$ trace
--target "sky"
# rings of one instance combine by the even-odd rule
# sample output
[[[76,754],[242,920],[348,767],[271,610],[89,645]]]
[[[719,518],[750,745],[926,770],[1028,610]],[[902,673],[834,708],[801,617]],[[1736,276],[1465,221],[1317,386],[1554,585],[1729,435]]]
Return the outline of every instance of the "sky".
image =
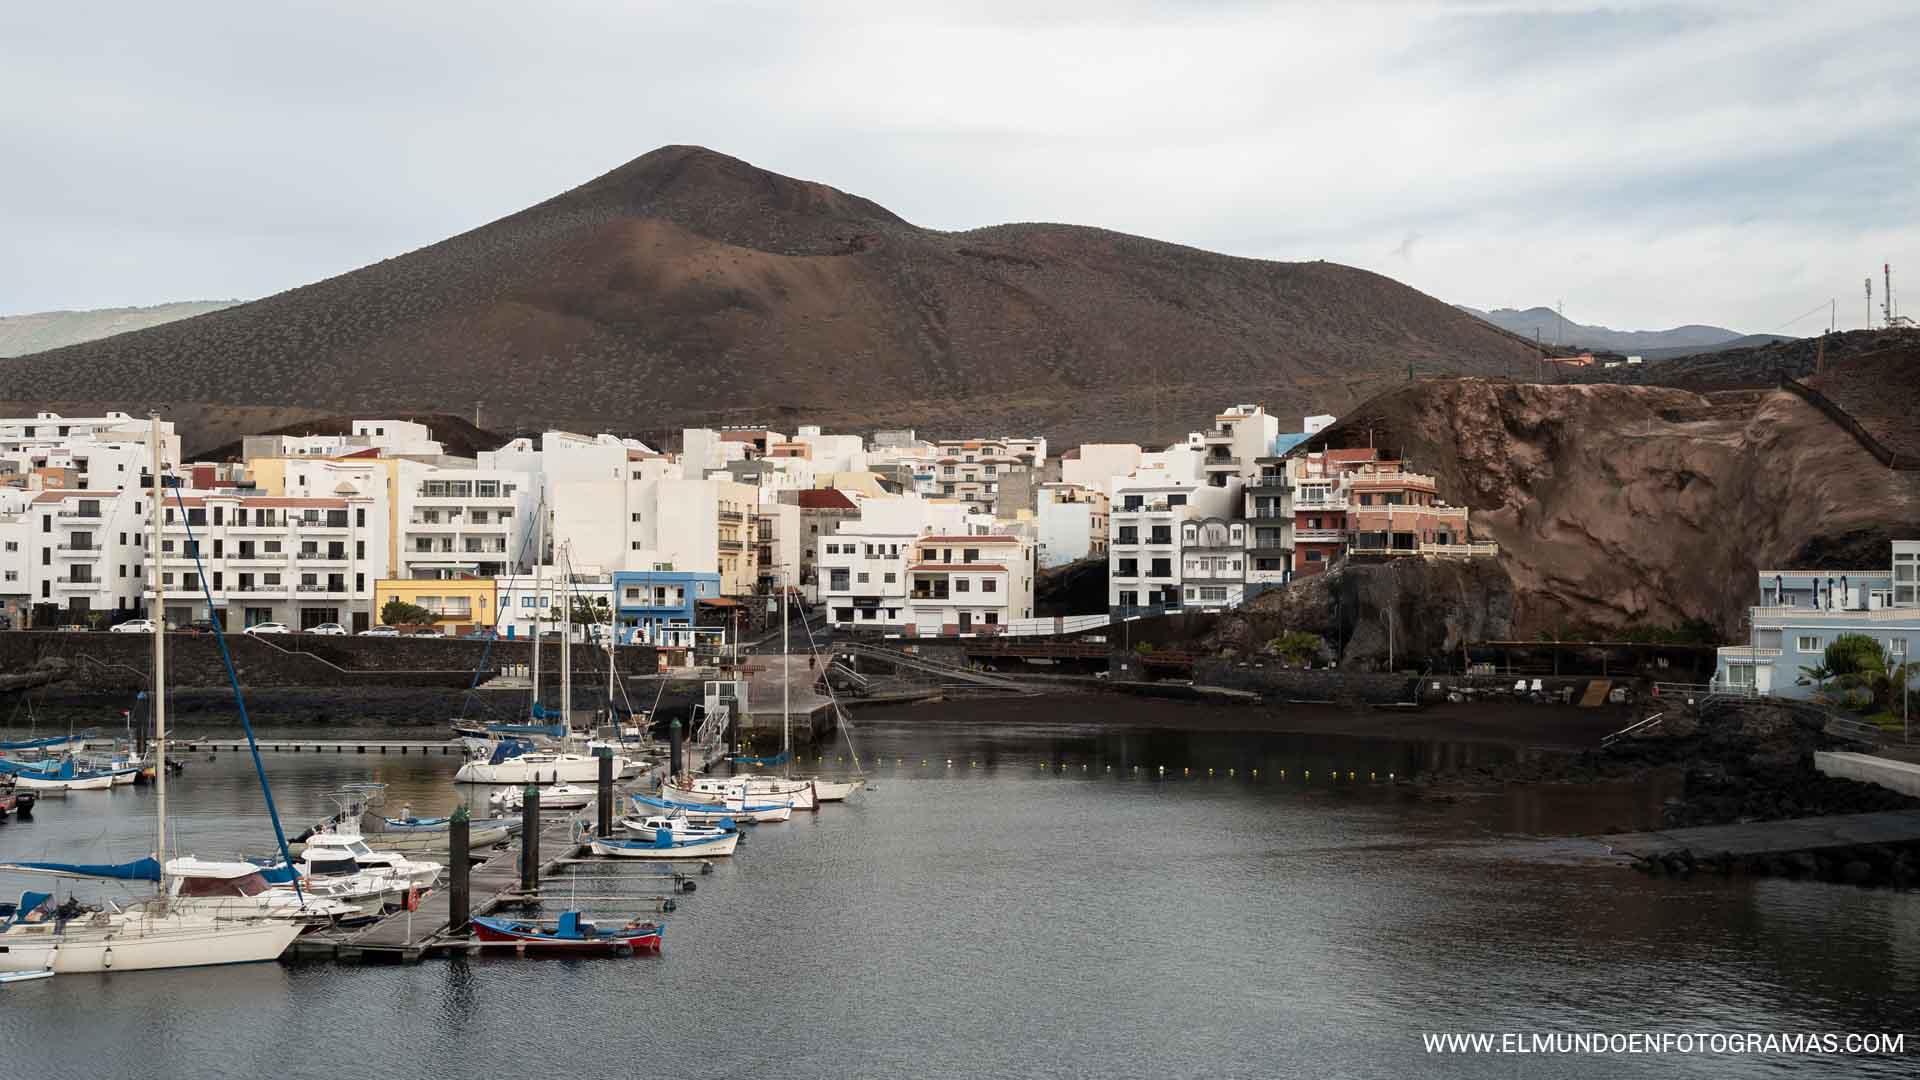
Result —
[[[1810,333],[1865,323],[1864,279],[1890,260],[1920,306],[1920,3],[1297,3],[845,0],[833,4],[443,1],[167,3],[0,4],[0,313],[263,296],[400,254],[536,203],[666,143],[694,143],[869,197],[919,225],[950,230],[1025,220],[1093,225],[1258,259],[1336,261],[1384,273],[1444,300],[1481,307],[1563,304],[1568,319],[1631,330],[1704,322],[1748,332]]]

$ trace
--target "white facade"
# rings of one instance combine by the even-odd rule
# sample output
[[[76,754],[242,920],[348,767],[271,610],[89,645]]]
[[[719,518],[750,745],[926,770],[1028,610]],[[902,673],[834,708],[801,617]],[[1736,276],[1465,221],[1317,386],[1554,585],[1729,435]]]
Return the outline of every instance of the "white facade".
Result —
[[[44,489],[106,491],[139,486],[152,458],[148,445],[152,422],[137,420],[124,413],[111,413],[104,417],[68,418],[47,411],[30,418],[0,418],[0,473],[29,477],[41,470],[50,470],[47,482],[30,484]],[[180,442],[171,422],[161,422],[161,452],[163,468],[171,469],[180,463]]]
[[[131,443],[146,445],[152,424],[151,420],[116,411],[93,417],[64,417],[56,413],[43,411],[30,418],[0,418],[0,452],[8,452],[34,446],[61,446],[78,442]],[[177,465],[181,459],[180,442],[172,422],[162,420],[160,424],[163,469]]]
[[[1262,406],[1242,404],[1228,408],[1215,416],[1213,426],[1201,436],[1204,455],[1201,468],[1210,487],[1225,487],[1234,477],[1243,480],[1258,474],[1258,459],[1270,454],[1279,429],[1278,419],[1266,413]]]
[[[1042,568],[1057,567],[1080,559],[1106,557],[1109,538],[1109,498],[1100,489],[1069,483],[1051,483],[1040,485],[1034,522],[1037,541],[1037,563]]]
[[[4,582],[10,592],[20,586],[29,606],[52,605],[61,609],[60,624],[88,625],[98,613],[110,613],[101,618],[121,617],[141,607],[145,517],[149,497],[135,489],[103,492],[51,491],[38,493],[20,514],[11,533],[20,548],[2,552],[15,579]]]
[[[1032,617],[1034,557],[1031,541],[1016,535],[923,535],[913,545],[912,560],[908,566],[908,601],[904,622],[920,636],[993,633],[995,628]]]
[[[1161,469],[1145,469],[1118,482],[1110,511],[1109,582],[1109,607],[1115,609],[1178,608],[1184,599],[1181,559],[1184,522],[1194,518],[1230,519],[1236,512],[1242,489],[1237,479],[1227,487],[1213,487],[1193,475],[1180,476]]]
[[[518,469],[447,467],[401,462],[400,473],[395,578],[430,579],[468,576],[491,577],[512,572],[539,557],[530,547],[537,496],[537,479]]]
[[[825,607],[828,623],[836,629],[898,629],[908,623],[907,592],[907,570],[919,532],[859,531],[862,522],[846,522],[839,532],[821,538],[816,562],[819,602]]]
[[[550,634],[560,628],[553,618],[555,611],[565,611],[570,604],[584,605],[597,610],[600,605],[611,605],[613,600],[612,577],[607,573],[569,572],[560,567],[548,566],[538,576],[539,586],[536,590],[536,576],[532,572],[507,575],[495,579],[497,610],[497,633],[503,637],[525,639],[533,637],[537,623],[543,623],[543,629]],[[576,640],[597,640],[604,630],[592,631],[582,625],[572,628]]]
[[[1129,443],[1116,444],[1084,444],[1079,447],[1077,458],[1063,458],[1061,465],[1061,481],[1099,490],[1109,496],[1113,495],[1115,481],[1130,475],[1141,466],[1143,454],[1140,445]]]

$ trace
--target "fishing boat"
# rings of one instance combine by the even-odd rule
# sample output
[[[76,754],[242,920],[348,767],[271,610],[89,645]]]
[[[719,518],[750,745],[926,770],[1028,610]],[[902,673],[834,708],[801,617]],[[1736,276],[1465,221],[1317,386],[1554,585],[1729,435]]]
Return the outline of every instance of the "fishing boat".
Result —
[[[542,809],[581,809],[593,804],[597,796],[597,788],[566,784],[540,787],[539,799]],[[524,789],[520,787],[511,787],[492,793],[488,798],[489,806],[499,812],[516,812],[522,809],[524,800]]]
[[[680,840],[664,833],[649,841],[631,841],[609,838],[594,839],[589,844],[594,855],[610,857],[653,859],[694,859],[732,855],[741,837],[735,832],[720,837]]]
[[[150,861],[162,887],[152,900],[126,911],[110,905],[83,907],[73,902],[54,908],[50,893],[25,893],[0,925],[0,972],[43,971],[66,973],[149,970],[268,961],[278,958],[304,928],[296,922],[274,919],[226,919],[171,908],[165,877],[168,831],[165,707],[166,633],[154,633],[152,657],[156,775],[155,793],[156,853]],[[151,451],[152,492],[147,564],[150,569],[154,612],[164,611],[164,578],[161,572],[161,521],[166,479],[160,458],[163,442],[156,416],[147,441]],[[78,867],[60,866],[49,871],[70,876]],[[113,877],[133,880],[125,868],[117,867]],[[262,774],[263,791],[271,811],[271,793]]]
[[[631,955],[636,952],[659,952],[662,940],[662,927],[656,923],[635,921],[616,928],[602,929],[576,911],[565,911],[554,922],[475,917],[470,920],[475,936],[482,945],[512,947],[518,952],[530,953]]]
[[[52,794],[62,794],[73,791],[108,790],[115,784],[115,772],[84,768],[71,756],[60,760],[57,765],[50,762],[27,763],[0,759],[0,771],[13,774],[18,788]]]
[[[652,842],[664,836],[674,840],[714,839],[738,833],[737,824],[730,818],[723,818],[718,824],[710,826],[694,824],[686,815],[657,814],[622,820],[621,825],[624,830],[635,835],[640,840]]]
[[[791,802],[759,804],[746,804],[742,798],[719,804],[703,804],[683,803],[651,796],[635,794],[629,798],[640,811],[667,811],[684,814],[689,820],[697,824],[710,824],[727,819],[750,823],[784,822],[790,819],[793,809]]]

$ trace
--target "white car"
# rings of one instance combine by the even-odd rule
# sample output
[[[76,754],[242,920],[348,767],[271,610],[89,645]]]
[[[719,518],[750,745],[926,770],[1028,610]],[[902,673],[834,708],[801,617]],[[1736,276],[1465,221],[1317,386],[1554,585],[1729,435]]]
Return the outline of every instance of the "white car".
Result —
[[[326,636],[348,636],[349,632],[341,624],[329,622],[313,626],[304,632],[311,634]]]
[[[155,625],[151,619],[133,619],[111,626],[111,632],[120,633],[154,633]]]
[[[286,634],[292,631],[287,624],[280,622],[261,622],[248,627],[244,630],[244,634],[251,636],[270,634]]]
[[[356,636],[387,637],[400,637],[399,631],[394,627],[382,625],[373,627],[360,633]]]

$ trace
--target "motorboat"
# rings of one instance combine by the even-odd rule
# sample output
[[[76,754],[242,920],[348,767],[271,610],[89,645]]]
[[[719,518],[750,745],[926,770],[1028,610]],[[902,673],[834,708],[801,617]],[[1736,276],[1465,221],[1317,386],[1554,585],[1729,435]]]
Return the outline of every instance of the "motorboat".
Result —
[[[741,798],[718,804],[704,804],[682,803],[651,796],[636,794],[629,797],[640,812],[667,811],[683,814],[694,824],[712,824],[728,819],[748,823],[768,823],[788,821],[793,811],[791,802],[748,804]]]
[[[46,761],[30,763],[0,759],[0,771],[13,774],[18,788],[50,794],[62,794],[72,791],[107,790],[116,784],[114,771],[85,768],[72,757],[65,757],[57,763]]]
[[[593,804],[597,796],[597,788],[568,784],[558,784],[539,788],[540,805],[543,810],[550,809],[570,810],[581,809]],[[524,787],[508,787],[490,794],[488,798],[489,807],[499,812],[517,812],[522,809],[524,798]]]
[[[171,910],[205,914],[224,919],[249,918],[282,919],[310,926],[329,925],[339,921],[350,921],[362,914],[362,907],[342,899],[330,898],[267,882],[260,866],[250,862],[206,860],[189,857],[170,859],[166,867],[168,906]]]
[[[577,911],[565,911],[553,922],[518,919],[474,917],[470,921],[476,939],[484,946],[509,946],[522,953],[589,954],[631,955],[636,952],[659,952],[662,941],[663,929],[658,923],[633,921],[616,928],[601,929]]]
[[[431,861],[410,859],[400,854],[372,849],[358,834],[339,832],[318,833],[308,839],[297,868],[305,878],[342,877],[356,874],[367,875],[382,882],[387,903],[397,906],[403,903],[409,891],[425,892],[437,883],[443,869],[442,865]]]
[[[620,824],[624,830],[635,835],[640,840],[652,842],[664,836],[676,841],[719,838],[737,833],[737,824],[730,818],[722,818],[719,823],[711,826],[693,824],[685,814],[655,814],[637,818],[624,818]]]
[[[597,856],[648,859],[694,859],[732,855],[741,837],[735,832],[712,838],[677,840],[669,834],[658,834],[654,840],[646,841],[605,838],[593,839],[590,843],[591,852]]]

